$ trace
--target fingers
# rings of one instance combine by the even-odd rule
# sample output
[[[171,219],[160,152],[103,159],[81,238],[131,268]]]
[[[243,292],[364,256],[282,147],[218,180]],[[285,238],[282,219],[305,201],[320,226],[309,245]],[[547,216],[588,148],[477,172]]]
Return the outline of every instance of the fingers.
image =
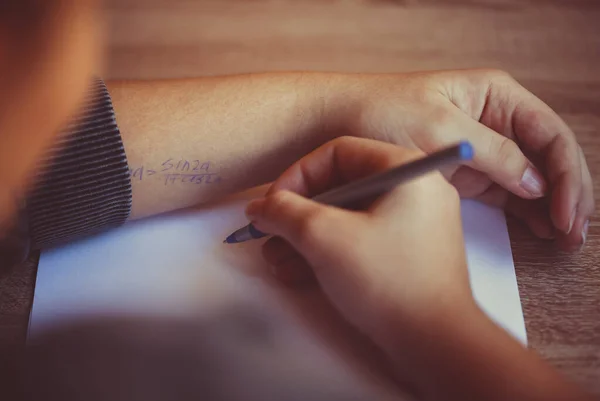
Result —
[[[288,169],[271,187],[265,198],[252,201],[245,212],[255,227],[261,231],[282,238],[312,265],[314,260],[327,260],[329,255],[347,253],[348,249],[356,244],[358,235],[364,230],[369,216],[364,213],[352,212],[316,203],[306,197],[324,192],[331,187],[390,168],[421,156],[420,152],[406,150],[390,144],[365,139],[351,138],[341,138],[331,142],[308,155]],[[295,272],[297,266],[303,265],[302,259],[295,257],[282,261],[275,261],[286,271]],[[393,207],[391,199],[395,197],[391,195],[384,198],[383,211]]]
[[[582,166],[582,182],[583,186],[581,200],[579,206],[579,218],[575,223],[573,232],[580,233],[581,240],[578,242],[582,245],[586,243],[590,218],[595,211],[595,204],[594,189],[591,174],[585,160],[585,156],[580,147],[580,155]]]
[[[581,215],[582,216],[590,217],[595,211],[595,203],[593,183],[591,175],[584,154],[580,146],[579,150],[580,156],[580,162],[582,166],[582,193],[581,200],[579,206],[579,210],[582,212]]]
[[[528,225],[533,234],[542,239],[554,239],[556,231],[550,217],[548,205],[545,199],[533,200],[525,200],[517,197],[508,193],[506,207],[507,212],[520,219]]]
[[[594,213],[595,207],[595,201],[593,191],[593,185],[591,176],[589,170],[585,161],[585,157],[581,148],[579,148],[580,160],[582,166],[581,173],[582,186],[580,200],[572,227],[569,233],[563,233],[559,234],[557,242],[562,249],[569,251],[578,250],[586,243],[590,216]]]
[[[449,182],[455,187],[462,198],[475,198],[488,190],[493,183],[487,175],[468,166],[460,166],[449,178]],[[504,203],[500,206],[503,207]]]
[[[534,195],[540,176],[535,169],[528,170],[525,154],[530,156],[545,178],[546,192],[550,199],[549,213],[561,247],[570,249],[581,246],[584,240],[586,223],[594,209],[593,187],[588,168],[574,134],[565,123],[551,108],[505,73],[496,71],[475,71],[465,75],[470,77],[459,86],[453,86],[449,97],[456,106],[473,119],[471,125],[479,123],[489,128],[492,133],[496,132],[495,139],[486,134],[474,135],[475,129],[467,131],[469,141],[480,140],[475,152],[481,159],[474,160],[473,167],[484,172],[502,186],[522,198],[531,199],[540,196],[527,196],[518,186]],[[516,179],[519,172],[523,173],[520,182]],[[487,140],[489,145],[489,151],[484,147]]]
[[[474,158],[468,165],[484,173],[495,182],[516,195],[526,199],[535,199],[544,196],[547,189],[543,176],[524,154],[515,142],[457,111],[457,125],[454,129],[462,134],[474,147]]]
[[[298,194],[284,190],[273,193],[264,198],[251,201],[246,210],[247,216],[260,231],[282,237],[301,253],[305,255],[312,252],[318,248],[325,246],[328,242],[328,236],[335,234],[331,227],[339,227],[344,225],[344,219],[350,212],[317,203]]]
[[[298,194],[283,190],[270,195],[265,198],[252,201],[247,208],[246,213],[255,226],[260,230],[276,236],[265,244],[264,254],[270,264],[275,266],[274,275],[286,283],[296,285],[310,280],[312,274],[320,275],[319,267],[335,268],[343,254],[347,255],[349,250],[356,246],[364,232],[371,226],[366,215],[319,204]],[[315,270],[307,271],[307,266],[312,266]]]
[[[493,183],[485,192],[473,198],[494,207],[502,207],[510,214],[523,221],[536,236],[543,239],[555,239],[555,229],[549,216],[549,212],[547,203],[545,199],[528,200],[520,198],[510,193],[505,189]]]
[[[494,130],[515,138],[526,151],[537,156],[543,162],[543,166],[538,166],[544,171],[551,192],[551,203],[550,212],[554,226],[568,236],[567,243],[574,244],[581,242],[581,230],[593,210],[593,196],[591,179],[587,179],[589,171],[574,134],[565,123],[550,107],[505,74],[499,74],[491,77],[486,106],[481,116],[480,121]]]
[[[312,197],[336,186],[380,172],[422,156],[422,152],[404,149],[391,144],[363,138],[343,137],[334,140],[319,148],[301,159],[282,174],[272,185],[266,195],[269,195],[281,190],[286,190],[300,194],[306,197]]]
[[[469,167],[463,166],[452,176],[450,182],[455,185],[461,197],[471,198],[487,204],[494,207],[503,208],[509,213],[523,221],[537,237],[544,239],[551,239],[555,238],[555,229],[550,218],[548,203],[546,198],[537,199],[531,200],[523,199],[509,192],[504,188],[495,183],[486,175]]]
[[[552,186],[551,199],[551,216],[556,227],[561,231],[566,234],[570,233],[577,216],[577,209],[581,194],[582,188],[582,177],[581,166],[576,143],[570,145],[570,141],[562,137],[558,137],[550,144],[545,157],[548,172],[547,173]],[[572,146],[576,147],[572,151],[578,155],[575,160],[569,157],[565,160],[565,150]]]

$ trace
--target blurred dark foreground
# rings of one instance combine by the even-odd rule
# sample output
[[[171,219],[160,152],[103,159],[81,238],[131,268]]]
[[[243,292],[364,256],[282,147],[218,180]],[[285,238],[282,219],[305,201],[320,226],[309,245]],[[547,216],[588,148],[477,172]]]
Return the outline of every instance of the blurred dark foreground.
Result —
[[[256,313],[240,310],[235,310],[201,321],[166,319],[111,319],[78,323],[48,332],[41,337],[30,340],[26,358],[6,360],[2,363],[0,399],[14,401],[98,401],[219,400],[272,400],[305,401],[368,400],[366,396],[351,393],[343,383],[326,383],[314,373],[314,369],[291,355],[282,357],[276,350],[268,323]],[[277,352],[280,357],[273,359],[273,352]]]

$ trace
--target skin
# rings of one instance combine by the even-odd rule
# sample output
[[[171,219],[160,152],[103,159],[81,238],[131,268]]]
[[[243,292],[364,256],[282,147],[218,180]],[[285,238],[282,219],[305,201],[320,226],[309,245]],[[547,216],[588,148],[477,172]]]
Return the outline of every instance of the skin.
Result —
[[[275,181],[265,198],[252,201],[247,208],[248,218],[261,230],[277,235],[263,246],[264,258],[274,266],[274,274],[288,284],[297,284],[300,278],[313,277],[345,319],[374,341],[391,361],[400,379],[410,387],[420,400],[585,400],[590,399],[573,385],[562,378],[533,352],[526,349],[496,325],[477,307],[470,291],[461,225],[459,197],[456,190],[439,174],[431,174],[399,187],[361,211],[349,211],[316,203],[306,197],[347,182],[397,166],[418,157],[420,153],[380,142],[354,138],[340,138],[316,150],[292,166]],[[435,252],[431,252],[431,243],[436,243]]]
[[[249,205],[248,213],[261,229],[278,235],[266,244],[265,257],[276,266],[277,276],[291,285],[313,275],[343,315],[381,347],[395,366],[400,381],[411,381],[423,399],[583,399],[579,392],[531,352],[524,350],[476,309],[468,285],[456,193],[495,204],[523,219],[540,238],[556,238],[557,244],[567,250],[580,249],[585,239],[586,224],[594,208],[590,174],[574,135],[554,112],[504,73],[492,70],[478,70],[394,75],[357,75],[302,73],[267,74],[173,81],[109,83],[128,159],[132,168],[161,166],[169,158],[209,161],[222,177],[221,183],[208,185],[164,184],[164,176],[133,181],[133,219],[214,200],[241,189],[269,181],[291,166],[274,184],[268,196]],[[75,115],[88,83],[100,62],[101,30],[94,2],[78,0],[48,1],[8,2],[0,36],[0,158],[0,233],[11,226],[18,199],[25,197],[39,158],[61,128]],[[357,213],[317,205],[292,192],[308,195],[419,156],[461,139],[471,140],[478,155],[472,163],[440,175],[433,175],[405,186]],[[360,138],[333,141],[293,165],[294,161],[333,138],[344,134]],[[436,255],[426,251],[433,231],[442,245]],[[333,224],[345,226],[344,235],[330,239],[327,228]],[[458,315],[471,317],[469,330],[458,324]],[[409,370],[404,364],[407,356],[422,363]],[[398,275],[397,261],[402,261],[402,276]],[[364,138],[376,139],[402,146],[379,143]],[[410,246],[398,247],[397,237]],[[357,291],[365,302],[357,303]]]
[[[390,75],[358,75],[303,73],[264,74],[184,80],[108,83],[131,167],[160,167],[168,158],[208,161],[221,173],[223,183],[217,186],[166,185],[158,178],[134,183],[133,219],[217,199],[249,186],[269,182],[295,160],[334,137],[347,134],[387,141],[428,153],[465,138],[473,142],[477,158],[465,167],[444,173],[462,194],[502,207],[523,220],[540,238],[556,238],[557,245],[566,250],[578,250],[585,241],[587,223],[595,207],[590,172],[572,130],[547,106],[506,74],[495,69]],[[10,2],[3,16],[7,33],[0,40],[0,83],[3,94],[0,123],[0,230],[8,228],[15,211],[15,200],[25,196],[38,160],[57,133],[76,112],[90,77],[100,64],[102,35],[95,2],[69,0],[42,2]],[[529,170],[527,182],[538,181],[534,191],[521,178]],[[39,9],[34,19],[27,10]]]
[[[217,185],[164,185],[165,177],[159,174],[142,181],[134,179],[133,219],[218,199],[227,194],[271,181],[293,161],[332,138],[345,135],[382,140],[428,153],[465,139],[474,144],[475,161],[443,173],[463,197],[474,198],[505,209],[525,222],[539,238],[552,239],[564,250],[578,250],[585,242],[587,223],[594,210],[592,180],[582,152],[572,131],[551,109],[504,72],[493,70],[468,70],[388,75],[367,75],[308,73],[262,74],[154,82],[113,82],[109,85],[131,168],[143,166],[161,169],[166,160],[210,161],[211,171],[218,171],[223,181]]]

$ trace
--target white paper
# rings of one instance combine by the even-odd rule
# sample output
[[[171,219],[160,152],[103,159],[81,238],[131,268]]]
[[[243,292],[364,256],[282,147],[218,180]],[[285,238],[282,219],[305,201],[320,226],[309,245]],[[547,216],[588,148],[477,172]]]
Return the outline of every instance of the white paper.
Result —
[[[462,201],[462,216],[471,285],[475,299],[486,313],[498,324],[504,328],[523,344],[527,344],[526,330],[522,312],[517,282],[506,221],[503,211],[472,201]]]
[[[330,380],[362,386],[368,382],[374,392],[387,388],[374,374],[368,350],[362,348],[357,337],[350,334],[335,312],[317,291],[297,293],[281,287],[270,276],[260,256],[260,247],[256,242],[233,246],[223,245],[222,241],[230,232],[248,223],[242,213],[247,200],[239,199],[208,208],[136,222],[109,233],[43,253],[40,259],[30,326],[30,335],[34,335],[49,327],[80,317],[117,314],[156,315],[200,315],[214,311],[223,305],[238,302],[250,303],[267,312],[277,328],[287,351],[317,367],[321,376]],[[463,204],[463,217],[471,282],[476,300],[492,318],[522,342],[526,343],[526,334],[506,224],[502,211],[466,200]]]

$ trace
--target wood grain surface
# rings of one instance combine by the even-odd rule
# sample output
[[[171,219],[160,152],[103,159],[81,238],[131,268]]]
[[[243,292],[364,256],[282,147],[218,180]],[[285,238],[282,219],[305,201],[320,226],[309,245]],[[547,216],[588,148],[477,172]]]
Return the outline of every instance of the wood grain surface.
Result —
[[[390,72],[476,67],[492,67],[505,69],[554,108],[575,131],[588,160],[594,179],[600,177],[600,19],[600,0],[404,0],[337,0],[115,0],[107,5],[110,33],[106,76],[114,78],[147,78],[210,75],[273,70],[312,70]],[[577,255],[558,254],[551,246],[533,238],[517,221],[509,220],[510,233],[530,345],[561,370],[595,393],[600,394],[600,223],[593,220],[585,249]],[[36,257],[0,283],[0,344],[16,347],[23,343],[33,291]],[[600,187],[595,185],[596,199],[600,199]]]

